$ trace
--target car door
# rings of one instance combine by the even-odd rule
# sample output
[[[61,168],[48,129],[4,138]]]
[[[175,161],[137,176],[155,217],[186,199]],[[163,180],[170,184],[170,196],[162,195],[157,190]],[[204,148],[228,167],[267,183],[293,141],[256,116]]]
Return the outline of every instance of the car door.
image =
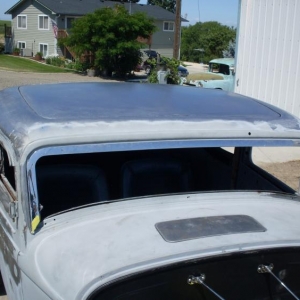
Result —
[[[17,262],[17,256],[19,252],[17,244],[17,214],[16,210],[17,198],[15,176],[15,172],[14,167],[10,166],[7,152],[4,147],[0,145],[0,263],[1,273],[6,291],[9,299],[22,299],[21,288],[20,290],[21,274]]]

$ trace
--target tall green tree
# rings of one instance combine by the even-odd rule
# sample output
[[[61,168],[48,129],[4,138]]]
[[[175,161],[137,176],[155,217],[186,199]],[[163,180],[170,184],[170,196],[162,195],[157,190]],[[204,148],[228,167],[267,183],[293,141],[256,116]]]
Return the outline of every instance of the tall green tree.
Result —
[[[149,38],[156,29],[153,20],[142,13],[138,13],[130,14],[122,5],[117,5],[113,8],[103,8],[76,20],[72,25],[71,34],[61,42],[72,49],[79,57],[88,52],[92,53],[94,57],[94,66],[109,73],[114,71],[123,76],[134,69],[138,64],[140,60],[140,49],[145,45],[138,41],[138,37]]]
[[[148,0],[147,3],[149,5],[155,5],[160,6],[171,12],[175,13],[176,9],[176,0]]]
[[[214,21],[209,22],[199,22],[193,25],[186,27],[182,27],[181,52],[181,59],[183,60],[208,63],[211,59],[223,57],[223,50],[227,48],[230,41],[234,41],[236,37],[236,28],[226,26]],[[200,49],[204,51],[194,50],[196,49]]]

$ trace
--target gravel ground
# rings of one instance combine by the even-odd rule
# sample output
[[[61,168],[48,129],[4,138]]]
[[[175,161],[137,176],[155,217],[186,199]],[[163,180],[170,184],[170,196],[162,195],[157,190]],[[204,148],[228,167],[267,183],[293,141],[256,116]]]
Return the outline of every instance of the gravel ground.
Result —
[[[10,71],[0,67],[0,90],[10,87],[17,86],[37,84],[57,83],[70,82],[111,82],[115,81],[115,80],[98,77],[89,77],[85,75],[69,73],[40,73],[22,72],[18,72]],[[205,66],[197,63],[186,62],[184,63],[191,74],[200,72],[205,70]],[[136,75],[139,76],[144,76],[144,72],[137,72]]]
[[[0,90],[10,87],[17,86],[25,85],[54,83],[73,82],[104,82],[115,81],[113,80],[105,79],[98,77],[89,77],[85,75],[76,74],[70,73],[38,73],[22,72],[18,72],[8,71],[0,68]]]

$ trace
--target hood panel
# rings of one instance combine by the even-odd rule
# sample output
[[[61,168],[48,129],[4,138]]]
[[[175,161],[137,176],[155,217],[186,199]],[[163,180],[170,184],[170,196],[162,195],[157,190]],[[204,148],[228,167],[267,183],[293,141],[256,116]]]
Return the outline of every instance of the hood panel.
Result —
[[[20,259],[21,266],[23,260],[35,262],[31,269],[25,272],[34,274],[45,288],[56,287],[52,292],[56,299],[77,299],[76,296],[88,287],[95,287],[120,276],[157,266],[197,257],[203,257],[260,248],[300,245],[300,223],[295,227],[295,220],[299,220],[300,204],[291,197],[287,198],[282,198],[272,195],[260,193],[227,193],[209,194],[200,195],[176,196],[149,198],[119,202],[96,206],[58,216],[43,227],[32,242],[27,251]],[[212,216],[227,216],[229,215],[247,215],[261,224],[267,231],[231,234],[199,238],[175,243],[166,242],[155,228],[156,223],[192,218]]]

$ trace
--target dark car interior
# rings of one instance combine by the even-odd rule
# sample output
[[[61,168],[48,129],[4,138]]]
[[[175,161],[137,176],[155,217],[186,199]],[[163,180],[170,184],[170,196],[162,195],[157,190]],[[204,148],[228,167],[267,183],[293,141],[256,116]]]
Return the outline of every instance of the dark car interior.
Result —
[[[87,300],[142,300],[164,299],[183,300],[206,300],[229,299],[258,300],[269,300],[273,299],[282,300],[300,299],[296,296],[300,294],[299,275],[299,266],[300,256],[299,248],[289,249],[280,248],[282,249],[263,250],[251,252],[227,255],[219,258],[215,257],[211,259],[200,259],[176,264],[142,273],[135,274],[129,277],[120,279],[120,280],[95,291]],[[274,267],[274,272],[277,279],[267,272],[259,272],[259,267],[264,265]],[[203,278],[202,282],[190,283],[190,278]],[[282,279],[289,290],[289,292],[282,284]]]
[[[41,213],[43,218],[62,211],[83,205],[104,201],[108,201],[127,198],[178,193],[189,193],[206,191],[235,190],[270,191],[291,193],[295,191],[268,173],[252,163],[251,156],[251,148],[236,148],[234,154],[221,148],[187,148],[185,149],[172,149],[108,152],[81,154],[47,156],[40,158],[36,165],[37,186],[39,202],[42,207]]]

